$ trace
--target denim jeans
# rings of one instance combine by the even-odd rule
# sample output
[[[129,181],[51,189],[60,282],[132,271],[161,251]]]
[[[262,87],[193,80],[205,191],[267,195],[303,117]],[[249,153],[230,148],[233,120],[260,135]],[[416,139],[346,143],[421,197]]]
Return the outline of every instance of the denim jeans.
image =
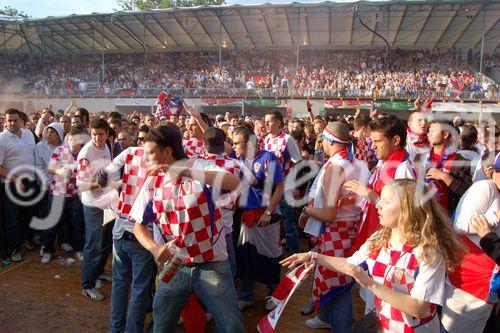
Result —
[[[352,299],[351,294],[351,288],[348,288],[334,297],[332,301],[327,304],[322,306],[318,315],[319,319],[325,322],[330,324],[331,328],[331,332],[340,333],[349,333],[352,331],[353,319]]]
[[[283,199],[280,204],[279,208],[281,213],[285,217],[283,223],[286,241],[286,248],[290,254],[297,253],[300,251],[299,242],[298,219],[297,219],[293,208],[287,205],[286,201]]]
[[[8,251],[19,250],[24,238],[24,240],[33,239],[34,231],[28,226],[33,216],[39,215],[39,207],[38,203],[28,207],[21,206],[12,201],[10,196],[6,191],[3,197],[3,219],[5,236],[7,243]],[[22,180],[26,193],[33,193],[26,198],[19,195],[14,182],[0,183],[1,186],[9,187],[10,193],[16,198],[21,201],[26,201],[33,200],[40,192],[39,184],[35,181]]]
[[[228,260],[229,262],[233,280],[236,278],[237,270],[236,257],[234,245],[233,241],[233,237],[232,233],[230,233],[225,236],[226,238],[226,248],[228,256]]]
[[[113,275],[111,295],[111,312],[109,322],[109,328],[111,332],[143,332],[146,312],[150,309],[152,298],[151,287],[152,281],[151,277],[154,271],[154,260],[151,254],[145,249],[135,240],[127,240],[123,239],[113,239],[113,262],[112,269]],[[129,302],[129,291],[131,291],[131,296]]]
[[[54,200],[64,200],[63,210],[57,224],[53,227],[47,230],[42,231],[41,234],[40,241],[46,252],[52,253],[56,252],[54,246],[56,235],[57,234],[59,244],[68,243],[72,245],[75,251],[83,251],[85,229],[83,211],[83,206],[78,196],[70,197],[62,197],[49,195],[43,216],[48,215]]]
[[[111,244],[111,237],[112,223],[108,223],[105,227],[102,226],[103,220],[103,210],[97,208],[83,205],[83,209],[85,222],[85,243],[83,251],[84,257],[82,268],[82,288],[87,289],[95,287],[95,282],[98,276],[102,273],[112,246]]]
[[[241,315],[238,308],[237,300],[229,264],[227,260],[216,262],[208,262],[190,267],[181,267],[169,283],[159,282],[153,303],[154,333],[171,333],[175,332],[178,320],[181,312],[188,298],[192,292],[196,293],[212,315],[216,323],[216,332],[221,333],[236,333],[245,332]]]

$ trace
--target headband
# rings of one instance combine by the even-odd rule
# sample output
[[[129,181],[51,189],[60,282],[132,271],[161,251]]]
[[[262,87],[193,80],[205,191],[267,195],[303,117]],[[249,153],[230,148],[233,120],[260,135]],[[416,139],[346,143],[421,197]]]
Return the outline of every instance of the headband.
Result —
[[[351,141],[345,141],[340,139],[326,127],[325,128],[322,133],[323,138],[332,143],[347,144],[348,146],[348,157],[351,161],[354,156],[354,149],[353,142]]]

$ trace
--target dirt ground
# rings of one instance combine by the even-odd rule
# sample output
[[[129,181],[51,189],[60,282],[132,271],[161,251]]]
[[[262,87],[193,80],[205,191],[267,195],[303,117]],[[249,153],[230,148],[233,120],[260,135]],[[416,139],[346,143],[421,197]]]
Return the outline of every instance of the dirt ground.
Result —
[[[5,333],[44,332],[56,333],[61,332],[106,332],[109,309],[110,284],[105,284],[102,289],[106,299],[102,302],[93,302],[88,300],[81,295],[80,279],[81,263],[77,261],[67,268],[58,262],[58,257],[69,258],[73,257],[62,252],[58,252],[53,260],[47,265],[41,265],[38,250],[34,251],[23,251],[24,258],[22,262],[12,264],[0,269],[0,332]],[[305,320],[314,316],[302,316],[299,311],[307,301],[311,283],[310,279],[302,285],[291,299],[280,320],[276,331],[289,333],[298,332],[328,332],[328,330],[315,330],[307,328],[304,324]],[[255,305],[243,311],[244,324],[248,332],[256,332],[256,324],[266,313],[264,307],[265,287],[257,285],[256,296],[258,300]],[[363,305],[359,298],[355,296],[354,303],[356,318],[360,315]],[[207,332],[215,332],[215,325],[212,320],[208,326]],[[180,325],[178,332],[184,332]],[[151,320],[149,314],[147,321]]]

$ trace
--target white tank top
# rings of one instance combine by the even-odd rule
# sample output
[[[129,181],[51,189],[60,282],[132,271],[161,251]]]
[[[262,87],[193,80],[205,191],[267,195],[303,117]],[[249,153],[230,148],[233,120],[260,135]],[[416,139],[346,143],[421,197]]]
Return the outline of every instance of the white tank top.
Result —
[[[313,186],[314,191],[313,196],[313,206],[317,208],[323,208],[324,204],[324,198],[323,179],[325,171],[333,164],[342,167],[345,173],[346,181],[355,180],[359,181],[362,184],[367,185],[370,175],[369,169],[367,168],[366,163],[357,159],[352,159],[352,160],[341,158],[337,153],[328,160],[328,162],[321,169]],[[361,213],[361,206],[357,204],[343,205],[337,212],[335,221],[358,221]],[[346,196],[350,193],[342,187],[338,197]]]

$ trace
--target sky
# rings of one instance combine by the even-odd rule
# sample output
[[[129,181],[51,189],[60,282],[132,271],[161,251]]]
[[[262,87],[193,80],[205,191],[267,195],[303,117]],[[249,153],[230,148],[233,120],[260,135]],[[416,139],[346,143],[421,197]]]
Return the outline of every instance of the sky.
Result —
[[[0,0],[0,8],[6,6],[10,6],[19,10],[23,11],[34,18],[41,18],[49,16],[62,16],[74,14],[89,14],[94,12],[101,13],[111,12],[120,8],[116,0],[78,0],[74,1],[62,0]],[[292,0],[225,0],[229,4],[246,4],[269,3],[289,3],[294,1]],[[295,1],[304,3],[313,2],[318,2],[321,0],[295,0]],[[341,0],[338,2],[353,2],[356,0]]]

